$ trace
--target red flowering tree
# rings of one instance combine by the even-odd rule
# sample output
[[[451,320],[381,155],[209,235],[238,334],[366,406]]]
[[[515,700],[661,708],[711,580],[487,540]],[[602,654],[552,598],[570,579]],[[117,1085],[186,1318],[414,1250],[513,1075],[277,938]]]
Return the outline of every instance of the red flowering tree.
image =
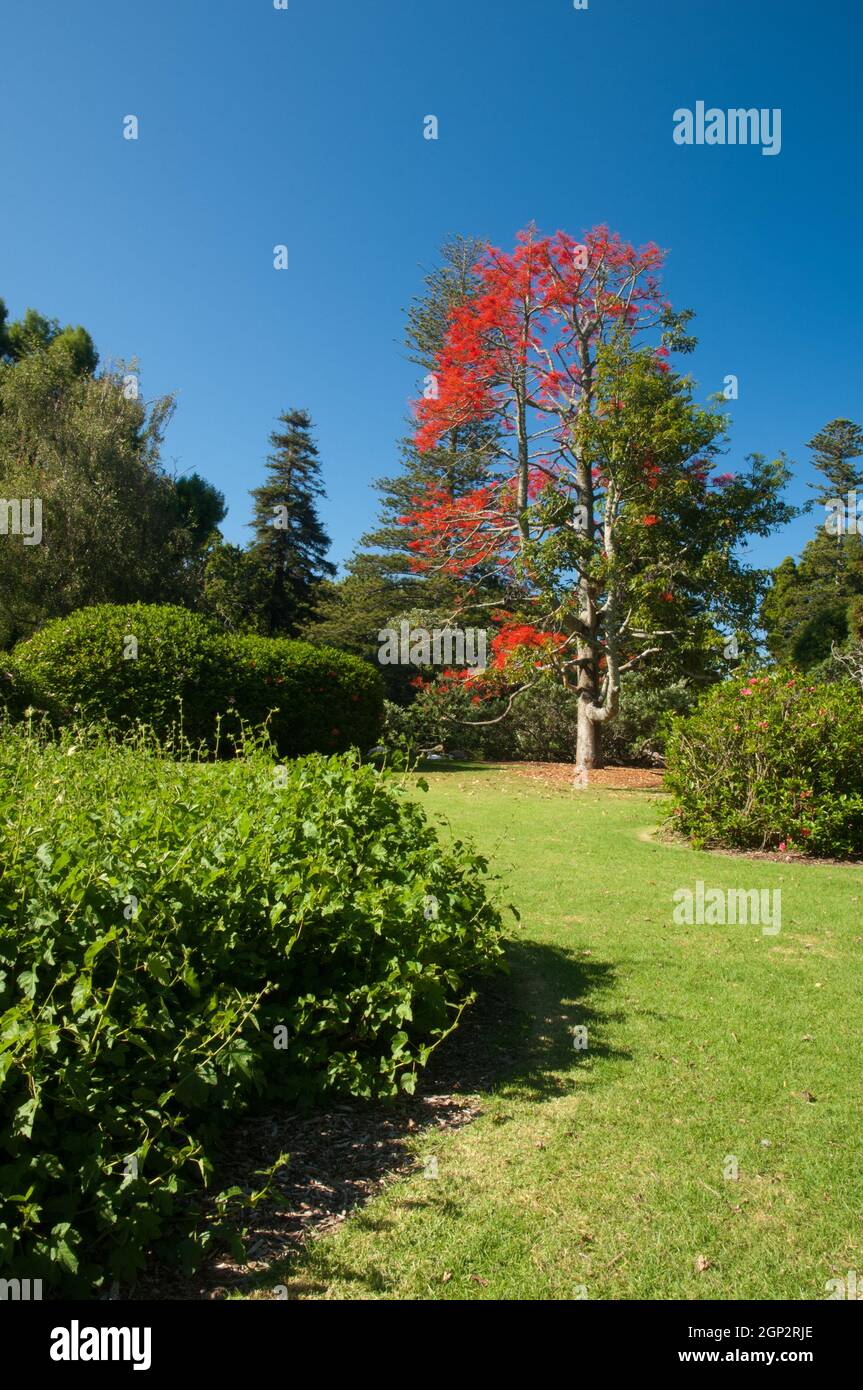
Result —
[[[578,765],[587,768],[601,764],[600,727],[617,714],[621,677],[641,663],[676,646],[717,646],[718,626],[747,627],[764,577],[740,563],[739,546],[749,532],[763,533],[792,514],[777,495],[788,474],[783,462],[751,457],[746,475],[710,476],[726,421],[716,408],[696,405],[690,381],[672,369],[671,353],[691,350],[687,312],[675,314],[659,288],[663,253],[653,244],[637,249],[600,226],[577,241],[561,232],[544,238],[532,228],[520,234],[512,254],[489,247],[476,268],[481,288],[453,314],[435,372],[436,389],[416,404],[418,447],[430,450],[449,429],[480,420],[495,424],[496,445],[481,485],[457,499],[438,489],[417,500],[403,523],[413,528],[416,566],[470,578],[470,606],[477,604],[484,581],[494,595],[506,592],[508,614],[494,647],[493,677],[469,677],[498,694],[506,672],[515,695],[551,672],[579,695]]]

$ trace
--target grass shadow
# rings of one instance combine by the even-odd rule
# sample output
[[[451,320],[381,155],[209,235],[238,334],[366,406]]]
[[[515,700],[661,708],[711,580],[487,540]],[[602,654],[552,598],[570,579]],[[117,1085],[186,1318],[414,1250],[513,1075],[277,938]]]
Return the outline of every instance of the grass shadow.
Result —
[[[246,1263],[216,1254],[190,1279],[162,1266],[151,1266],[132,1296],[165,1299],[208,1299],[255,1293],[284,1298],[285,1280],[291,1280],[288,1298],[297,1297],[296,1278],[316,1289],[318,1283],[303,1272],[304,1247],[311,1238],[336,1231],[351,1213],[364,1222],[363,1207],[387,1185],[418,1170],[417,1143],[425,1135],[459,1128],[477,1118],[490,1096],[517,1094],[539,1102],[556,1096],[569,1085],[568,1075],[585,1064],[585,1058],[619,1056],[604,1039],[605,1026],[613,1016],[602,1011],[601,998],[614,984],[614,966],[557,947],[530,941],[510,941],[507,947],[509,972],[480,982],[477,1001],[419,1076],[416,1094],[385,1103],[340,1102],[304,1112],[284,1109],[246,1117],[227,1141],[213,1185],[214,1192],[235,1184],[247,1191],[256,1185],[254,1173],[267,1168],[281,1151],[291,1153],[290,1165],[279,1174],[275,1194],[245,1218]],[[588,1052],[576,1050],[573,1031],[579,1025],[588,1029]],[[375,1229],[386,1229],[386,1218],[375,1218]]]

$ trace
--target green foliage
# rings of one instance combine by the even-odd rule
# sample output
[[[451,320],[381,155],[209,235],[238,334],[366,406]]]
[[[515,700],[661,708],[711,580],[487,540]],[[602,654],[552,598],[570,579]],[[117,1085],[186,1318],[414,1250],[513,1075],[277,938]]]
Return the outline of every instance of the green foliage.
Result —
[[[50,349],[29,353],[13,364],[0,361],[0,497],[37,500],[41,503],[42,535],[40,543],[24,544],[24,536],[8,535],[0,546],[0,645],[10,645],[47,620],[89,603],[149,600],[182,594],[186,550],[173,495],[173,484],[160,468],[160,447],[173,404],[167,397],[145,406],[140,400],[126,398],[120,371],[96,377],[78,372],[72,355],[56,343]]]
[[[321,585],[315,623],[303,635],[374,660],[377,649],[377,631],[386,626],[391,615],[415,607],[433,607],[452,614],[458,610],[463,626],[472,620],[462,612],[466,605],[465,585],[446,573],[418,573],[410,543],[416,536],[401,520],[430,489],[443,489],[456,498],[465,495],[483,481],[488,453],[493,449],[498,429],[486,420],[464,421],[448,431],[437,447],[420,453],[413,438],[416,422],[411,418],[411,432],[399,442],[398,471],[373,482],[381,502],[376,526],[361,537],[356,551],[348,563],[346,577]],[[438,264],[423,276],[423,292],[412,300],[405,313],[404,346],[408,357],[422,372],[419,390],[426,390],[444,341],[450,315],[474,295],[479,282],[474,268],[485,246],[479,238],[457,236],[447,239],[440,249]],[[389,695],[403,704],[411,672],[391,665],[382,671]]]
[[[572,762],[575,758],[577,745],[577,694],[547,678],[515,698],[508,713],[506,699],[488,699],[474,706],[470,692],[458,683],[441,682],[422,690],[409,706],[385,701],[385,742],[417,752],[438,747],[445,752],[494,761]],[[663,756],[669,716],[689,713],[697,701],[698,692],[712,676],[704,669],[697,679],[670,679],[661,668],[658,672],[635,670],[622,685],[618,718],[602,729],[603,760],[611,765],[654,764]]]
[[[782,671],[732,680],[711,690],[692,715],[676,722],[667,746],[666,784],[674,795],[673,823],[698,846],[717,845],[743,849],[776,850],[783,846],[792,851],[822,856],[853,857],[863,854],[863,704],[859,687],[850,680],[813,684],[791,673]]]
[[[470,692],[457,683],[440,682],[421,691],[410,705],[404,706],[385,701],[385,742],[406,749],[413,755],[433,748],[454,756],[500,761],[571,761],[575,758],[577,731],[577,696],[551,680],[541,682],[514,701],[508,714],[506,699],[489,699],[473,705]]]
[[[459,842],[443,847],[418,806],[372,769],[349,758],[309,758],[285,769],[263,748],[245,748],[243,758],[211,765],[168,758],[141,739],[121,745],[78,730],[52,742],[6,727],[0,736],[0,1272],[45,1279],[50,1293],[84,1294],[135,1275],[149,1249],[174,1262],[194,1258],[213,1235],[195,1217],[195,1194],[213,1171],[219,1136],[250,1104],[331,1094],[386,1097],[414,1087],[416,1069],[458,1019],[474,971],[498,963],[500,920],[486,893],[486,862]]]
[[[227,513],[224,495],[198,474],[194,472],[176,479],[174,483],[174,493],[179,513],[192,540],[198,546],[203,546],[217,529]]]
[[[602,730],[603,759],[610,764],[634,764],[657,763],[664,755],[669,717],[690,713],[697,701],[698,687],[684,679],[662,681],[654,678],[654,671],[633,671],[622,684],[618,717]]]
[[[857,424],[847,419],[839,418],[830,422],[809,441],[808,447],[812,452],[812,464],[822,475],[825,481],[816,485],[808,484],[817,494],[817,500],[823,502],[838,496],[844,500],[846,493],[860,486],[863,476],[860,468],[851,461],[863,456],[863,429]]]
[[[324,495],[317,448],[312,437],[312,420],[306,411],[294,409],[281,413],[278,427],[269,437],[274,452],[268,458],[268,474],[266,482],[253,490],[255,538],[249,552],[262,577],[262,604],[260,616],[264,632],[296,637],[314,614],[316,589],[324,578],[335,575],[335,567],[324,558],[331,544],[318,515],[317,503]]]
[[[202,557],[200,589],[197,604],[199,610],[230,631],[262,631],[265,626],[265,607],[267,587],[267,575],[259,560],[247,549],[225,540],[218,534],[211,541]],[[330,644],[340,646],[338,641]]]
[[[90,334],[81,326],[68,325],[61,330],[58,320],[49,320],[32,308],[28,308],[21,320],[6,323],[7,313],[5,304],[0,298],[0,359],[5,358],[11,361],[19,361],[30,355],[50,349],[66,353],[76,374],[93,374],[98,364],[98,356]]]
[[[325,647],[288,639],[246,635],[232,638],[235,666],[236,707],[245,722],[255,727],[270,717],[268,731],[283,756],[297,756],[311,751],[338,752],[356,746],[366,751],[376,740],[381,729],[383,694],[381,678],[375,668],[354,656]]]
[[[376,670],[356,658],[328,649],[290,641],[228,634],[203,617],[180,607],[137,604],[93,606],[48,624],[6,657],[14,692],[22,682],[29,702],[47,714],[54,725],[63,726],[74,720],[103,721],[121,731],[144,723],[162,740],[182,735],[190,744],[218,747],[220,716],[222,732],[238,733],[241,723],[257,727],[271,717],[270,732],[281,755],[294,756],[314,751],[339,752],[355,745],[365,749],[377,738],[382,710],[382,686]],[[17,693],[15,707],[20,713],[21,695]]]
[[[855,529],[849,529],[843,516],[831,511],[797,561],[788,556],[773,572],[761,606],[761,621],[766,633],[766,645],[774,661],[809,671],[830,660],[834,646],[841,649],[860,629],[860,611],[863,604],[863,541]],[[863,473],[852,461],[863,454],[863,431],[858,424],[843,418],[831,421],[809,441],[813,464],[824,480],[809,486],[817,497],[806,509],[836,501],[844,509],[849,505],[847,496],[863,484]]]
[[[761,619],[766,631],[766,645],[772,657],[780,664],[793,664],[804,671],[828,658],[834,644],[842,646],[854,629],[854,613],[863,595],[863,540],[855,533],[838,536],[829,535],[822,528],[805,547],[799,561],[787,557],[773,572],[772,585],[762,601]]]

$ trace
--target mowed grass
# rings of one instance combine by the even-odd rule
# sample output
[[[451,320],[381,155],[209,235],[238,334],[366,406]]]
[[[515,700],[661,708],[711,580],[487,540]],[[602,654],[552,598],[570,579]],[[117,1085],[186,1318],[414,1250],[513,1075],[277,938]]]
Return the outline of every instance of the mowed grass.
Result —
[[[507,1001],[499,1037],[487,1039],[506,1061],[474,1124],[418,1140],[416,1176],[395,1183],[332,1236],[313,1241],[299,1257],[269,1272],[265,1284],[286,1283],[289,1297],[343,1299],[824,1299],[826,1280],[863,1268],[863,1123],[861,1119],[863,867],[783,863],[699,852],[651,839],[663,806],[649,793],[544,789],[505,768],[431,772],[423,802],[446,834],[469,835],[490,857],[523,921],[512,931],[511,976],[492,988]],[[782,932],[765,937],[758,926],[675,926],[672,893],[699,880],[718,888],[782,888]],[[588,1051],[575,1050],[573,1028],[588,1028]],[[437,1178],[423,1176],[430,1156],[437,1158]]]

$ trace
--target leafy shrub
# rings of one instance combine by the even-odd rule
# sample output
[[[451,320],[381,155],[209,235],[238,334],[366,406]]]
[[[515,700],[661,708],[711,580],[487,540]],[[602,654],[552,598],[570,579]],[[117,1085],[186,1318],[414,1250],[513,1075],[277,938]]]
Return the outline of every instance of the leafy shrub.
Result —
[[[201,1250],[208,1236],[192,1226],[190,1195],[211,1172],[218,1134],[255,1101],[336,1093],[368,1098],[413,1089],[417,1066],[458,1018],[473,972],[500,960],[500,918],[486,895],[486,863],[458,841],[442,846],[418,805],[353,756],[311,757],[284,768],[261,748],[229,763],[170,760],[155,750],[67,732],[52,742],[6,728],[0,738],[0,1270],[45,1279],[51,1292],[83,1293],[135,1274],[149,1246],[173,1261]]]
[[[572,761],[575,756],[577,733],[577,696],[549,680],[541,683],[514,701],[508,714],[506,699],[484,699],[481,704],[474,704],[469,690],[455,682],[435,684],[421,691],[409,706],[401,706],[385,701],[385,737],[386,741],[403,743],[416,750],[440,746],[448,753],[457,752],[467,757],[506,761]],[[501,715],[505,716],[495,723],[477,722],[495,720]]]
[[[16,668],[11,670],[12,665],[7,656],[0,654],[0,717],[5,716],[14,719],[21,719],[34,702],[35,692],[25,670]]]
[[[455,682],[434,684],[420,691],[411,704],[404,706],[386,700],[384,721],[385,741],[403,743],[417,750],[440,746],[447,752],[458,751],[470,757],[506,761],[570,762],[575,760],[577,744],[577,695],[553,680],[543,681],[516,699],[506,716],[493,724],[475,722],[494,719],[506,712],[506,699],[487,699],[474,706],[470,690]],[[697,697],[690,681],[679,681],[664,686],[649,683],[636,671],[622,681],[619,717],[602,727],[602,753],[608,763],[645,765],[662,761],[669,715],[684,714],[694,707]]]
[[[794,673],[778,672],[729,681],[711,690],[691,716],[676,722],[667,746],[666,784],[674,796],[673,821],[696,845],[718,845],[736,848],[782,850],[837,857],[859,856],[863,851],[863,704],[859,687],[849,681],[817,685]]]
[[[272,713],[271,734],[283,756],[343,751],[352,746],[368,747],[377,737],[382,715],[382,684],[374,668],[355,657],[301,642],[228,634],[203,617],[180,607],[137,604],[93,606],[52,622],[14,649],[6,660],[13,679],[28,683],[30,702],[47,713],[57,727],[75,720],[102,720],[122,731],[143,722],[163,741],[174,736],[180,727],[188,742],[217,745],[217,719],[222,716],[226,732],[237,732],[241,722],[258,726]]]
[[[697,691],[690,682],[681,680],[662,684],[651,678],[652,674],[635,670],[625,676],[621,683],[618,717],[602,727],[602,749],[605,760],[614,764],[657,764],[664,758],[670,717],[689,714],[697,703]]]
[[[271,715],[268,730],[282,756],[295,756],[312,751],[344,751],[353,746],[366,750],[378,739],[382,723],[383,689],[379,673],[367,662],[329,647],[312,645],[306,642],[259,636],[245,636],[233,639],[236,662],[234,682],[236,707],[245,722],[258,727]]]

